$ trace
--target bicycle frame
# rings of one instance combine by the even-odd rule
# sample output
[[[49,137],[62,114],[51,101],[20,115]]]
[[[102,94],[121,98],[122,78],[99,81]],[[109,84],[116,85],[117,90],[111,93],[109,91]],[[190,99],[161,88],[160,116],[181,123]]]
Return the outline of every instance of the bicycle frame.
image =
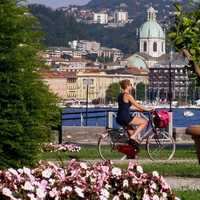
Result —
[[[167,158],[167,159],[171,159],[173,156],[175,152],[175,144],[172,137],[169,136],[169,139],[165,130],[158,128],[154,125],[153,113],[149,112],[145,112],[148,114],[144,116],[148,121],[148,123],[144,130],[143,129],[143,134],[141,134],[141,139],[142,141],[146,140],[146,149],[150,158],[153,160],[155,159],[154,154],[152,157],[152,154],[150,150],[152,147],[148,145],[151,144],[160,150],[164,149],[165,151],[165,144],[169,144],[164,142],[166,141],[171,141],[168,143],[174,145],[169,147],[171,152]],[[130,156],[125,152],[123,151],[128,151],[130,154],[130,150],[133,148],[135,151],[133,155],[131,152],[131,157],[137,155],[136,149],[132,147],[132,148],[131,149],[127,146],[131,146],[128,141],[129,139],[128,133],[125,127],[124,126],[121,130],[116,128],[116,129],[109,128],[107,127],[105,131],[106,132],[103,132],[98,141],[98,150],[100,155],[105,161],[106,157],[102,154],[102,144],[105,144],[101,141],[108,137],[108,141],[107,139],[105,139],[106,143],[104,143],[109,145],[111,151],[115,151],[116,150],[123,154],[126,154],[120,160],[125,159],[127,155]],[[142,111],[141,114],[143,114]],[[164,135],[163,133],[164,130]]]
[[[141,143],[150,136],[154,134],[155,136],[155,140],[157,144],[161,145],[156,128],[153,122],[153,116],[151,112],[145,112],[135,111],[138,113],[135,115],[139,115],[139,116],[148,120],[148,124],[144,130],[141,132],[145,134],[141,134],[140,141],[141,139]],[[146,113],[148,114],[148,117],[145,117],[147,116],[143,114]]]

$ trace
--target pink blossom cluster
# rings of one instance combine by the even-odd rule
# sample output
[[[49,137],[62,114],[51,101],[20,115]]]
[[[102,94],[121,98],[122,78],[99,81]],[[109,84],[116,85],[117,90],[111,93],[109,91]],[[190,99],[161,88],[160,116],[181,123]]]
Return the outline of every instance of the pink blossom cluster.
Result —
[[[75,160],[71,160],[65,167],[61,167],[51,162],[43,163],[45,162],[40,162],[37,168],[31,169],[25,167],[17,170],[11,168],[0,172],[0,199],[23,200],[49,200],[53,199],[58,200],[78,200],[82,199],[87,200],[126,200],[131,199],[140,200],[173,200],[177,199],[172,192],[169,185],[166,182],[163,177],[159,175],[155,170],[153,173],[144,173],[142,167],[133,161],[129,163],[128,169],[124,170],[117,167],[112,166],[110,162],[96,163],[92,165],[82,162],[78,162]]]
[[[81,149],[81,147],[75,144],[59,144],[47,143],[49,144],[44,144],[42,149],[43,151],[56,152],[60,151],[64,152],[68,151],[66,152],[79,152]]]

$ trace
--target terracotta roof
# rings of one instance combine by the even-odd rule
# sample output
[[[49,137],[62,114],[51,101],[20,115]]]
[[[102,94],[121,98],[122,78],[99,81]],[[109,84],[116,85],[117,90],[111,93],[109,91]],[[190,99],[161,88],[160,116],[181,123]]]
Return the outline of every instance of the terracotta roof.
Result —
[[[97,73],[102,71],[99,69],[93,69],[89,68],[91,69],[87,69],[82,73],[86,72],[84,73]]]
[[[76,72],[68,72],[52,71],[41,71],[40,73],[42,78],[44,79],[51,78],[76,78]]]
[[[129,75],[127,74],[140,75],[145,75],[149,73],[147,71],[143,69],[139,69],[135,67],[130,67],[132,68],[121,68],[117,69],[109,70],[106,71],[107,74],[125,74]]]

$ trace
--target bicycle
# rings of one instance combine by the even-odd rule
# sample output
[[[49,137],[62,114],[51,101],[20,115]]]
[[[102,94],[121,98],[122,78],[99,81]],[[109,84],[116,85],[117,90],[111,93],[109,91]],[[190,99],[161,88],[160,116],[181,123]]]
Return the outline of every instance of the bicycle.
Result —
[[[171,160],[175,153],[176,147],[175,141],[174,141],[173,137],[169,135],[168,131],[164,128],[157,128],[154,123],[153,117],[153,113],[149,112],[144,112],[148,114],[148,124],[140,139],[142,141],[141,144],[145,142],[146,139],[146,150],[148,155],[151,160]],[[106,132],[102,133],[98,140],[98,152],[100,156],[103,160],[110,160],[114,157],[121,160],[127,159],[129,157],[126,155],[124,155],[124,151],[120,151],[125,147],[131,149],[135,149],[129,145],[128,144],[128,139],[129,141],[127,130],[123,128],[118,129],[114,129],[106,128]]]

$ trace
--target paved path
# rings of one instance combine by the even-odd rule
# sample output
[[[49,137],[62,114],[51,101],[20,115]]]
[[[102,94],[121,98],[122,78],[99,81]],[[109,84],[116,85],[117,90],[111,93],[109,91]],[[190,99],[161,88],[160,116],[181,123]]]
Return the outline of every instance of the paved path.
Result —
[[[151,164],[156,163],[164,163],[169,164],[184,163],[190,163],[194,164],[199,162],[198,161],[197,159],[176,159],[168,161],[164,160],[161,160],[153,161],[149,159],[137,159],[139,160],[135,160],[136,161],[140,164],[144,164],[151,163]],[[127,164],[131,161],[132,161],[134,160],[129,160],[125,159],[126,160],[113,160],[111,161],[115,164]],[[81,159],[80,161],[92,163],[99,162],[103,161],[100,159],[85,160],[83,159],[84,160]]]
[[[200,178],[195,178],[179,177],[165,177],[165,179],[167,182],[171,187],[171,188],[175,189],[179,189],[180,191],[180,189],[185,190],[189,189],[192,190],[198,190],[196,189],[200,190]]]

